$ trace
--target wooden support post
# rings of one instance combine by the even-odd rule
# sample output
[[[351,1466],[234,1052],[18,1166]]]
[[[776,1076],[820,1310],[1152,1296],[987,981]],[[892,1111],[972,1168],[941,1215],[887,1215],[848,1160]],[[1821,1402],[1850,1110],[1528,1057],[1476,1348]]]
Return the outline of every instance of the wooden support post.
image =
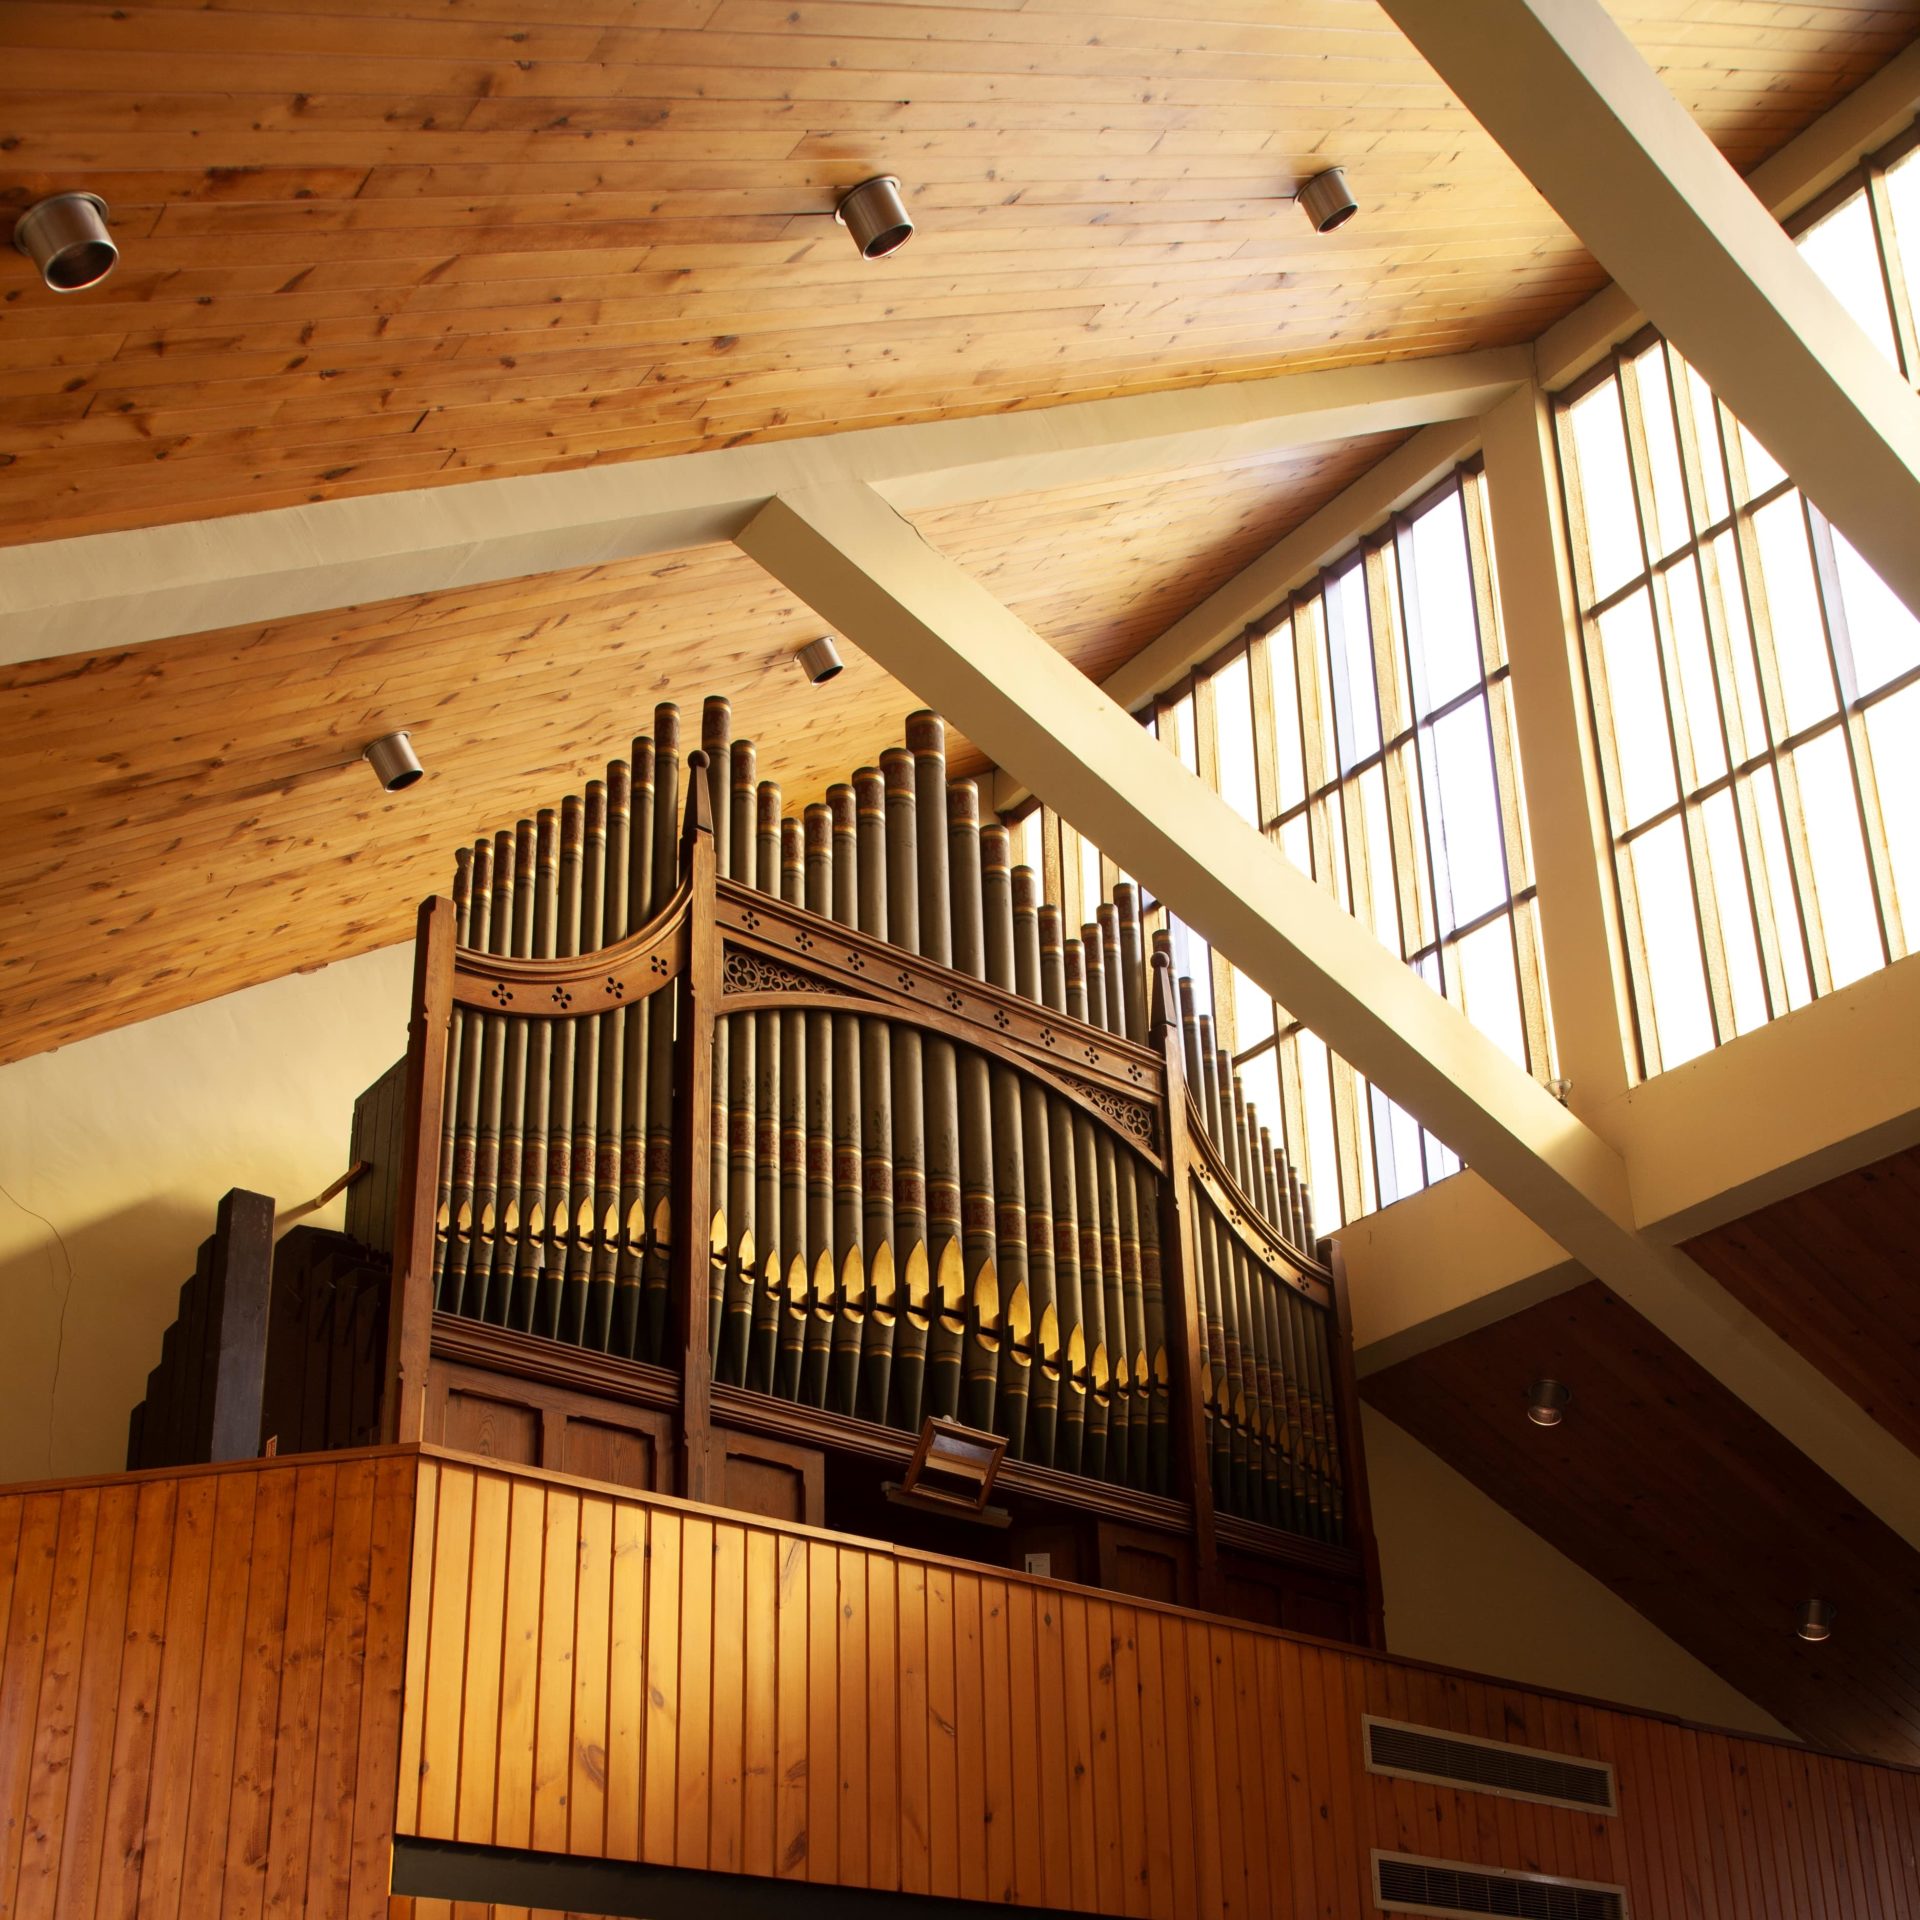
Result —
[[[1173,1002],[1171,963],[1164,953],[1152,957],[1150,1044],[1158,1048],[1163,1060],[1163,1117],[1166,1167],[1160,1190],[1161,1276],[1171,1360],[1176,1488],[1191,1504],[1194,1532],[1196,1591],[1201,1608],[1218,1607],[1219,1587],[1211,1459],[1199,1382],[1205,1360],[1198,1308],[1198,1258],[1194,1238],[1193,1199],[1189,1189],[1193,1156],[1188,1127],[1180,1029]]]
[[[1334,1409],[1343,1470],[1344,1517],[1347,1542],[1356,1547],[1361,1557],[1365,1618],[1365,1644],[1378,1651],[1386,1651],[1383,1598],[1378,1551],[1372,1521],[1360,1407],[1354,1363],[1352,1329],[1343,1251],[1337,1238],[1328,1244],[1332,1283]]]
[[[677,1353],[681,1387],[680,1491],[688,1499],[705,1501],[710,1497],[710,1408],[711,1374],[709,1277],[714,1201],[709,1143],[715,1024],[721,987],[721,941],[716,908],[716,850],[706,754],[696,751],[687,760],[687,809],[681,866],[690,886],[688,970],[682,984],[681,1019],[676,1040],[672,1146],[671,1351]]]
[[[433,1277],[440,1151],[457,930],[454,903],[445,897],[431,897],[419,909],[408,1058],[405,1140],[390,1292],[386,1379],[380,1431],[388,1442],[418,1442],[422,1437],[433,1310]]]
[[[212,1462],[254,1458],[259,1452],[273,1253],[274,1201],[266,1195],[233,1188],[219,1202],[204,1321],[209,1350],[203,1367],[191,1461]]]

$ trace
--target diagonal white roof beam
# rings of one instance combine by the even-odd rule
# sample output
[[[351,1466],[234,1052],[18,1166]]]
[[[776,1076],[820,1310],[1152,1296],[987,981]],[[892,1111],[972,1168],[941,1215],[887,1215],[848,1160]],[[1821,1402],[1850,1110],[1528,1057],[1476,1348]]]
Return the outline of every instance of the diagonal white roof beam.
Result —
[[[1599,0],[1382,0],[1384,9],[1585,245],[1912,610],[1920,609],[1920,400],[1803,260],[1777,222],[1653,71]]]
[[[1911,1543],[1920,1547],[1920,1475],[1913,1457],[1813,1367],[1689,1261],[1635,1231],[1626,1164],[1608,1144],[1549,1095],[1135,723],[1123,709],[943,554],[870,487],[845,485],[774,499],[742,530],[738,544],[838,630],[957,726],[1000,766],[1096,835],[1103,849],[1160,896],[1179,901],[1182,917],[1470,1162],[1488,1184],[1736,1392]]]
[[[407,490],[244,515],[0,549],[0,665],[270,620],[342,606],[645,556],[730,539],[768,499],[785,490],[850,480],[876,486],[905,510],[1254,458],[1273,451],[1479,415],[1531,376],[1530,350],[1514,348],[1336,369],[916,425],[879,428],[445,487]]]

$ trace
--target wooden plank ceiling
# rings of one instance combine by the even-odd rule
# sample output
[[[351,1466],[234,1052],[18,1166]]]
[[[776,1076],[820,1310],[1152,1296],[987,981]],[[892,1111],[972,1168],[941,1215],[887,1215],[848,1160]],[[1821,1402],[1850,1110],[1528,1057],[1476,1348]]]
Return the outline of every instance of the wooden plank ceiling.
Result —
[[[1742,1402],[1597,1282],[1591,1282],[1363,1380],[1363,1397],[1776,1718],[1812,1742],[1883,1759],[1920,1763],[1920,1557]],[[1547,1431],[1528,1424],[1524,1411],[1530,1382],[1541,1375],[1565,1381],[1573,1395],[1564,1425]],[[1834,1638],[1816,1647],[1795,1637],[1797,1610],[1812,1595],[1835,1604]],[[1822,1299],[1823,1269],[1811,1265],[1801,1276],[1812,1313]]]
[[[849,647],[847,671],[823,689],[809,689],[788,656],[820,629],[817,618],[734,547],[716,547],[0,669],[0,765],[7,767],[8,830],[0,842],[0,1060],[409,937],[417,899],[447,885],[453,846],[506,824],[598,771],[672,697],[695,744],[702,696],[724,691],[736,702],[736,732],[759,743],[762,773],[803,801],[878,755],[918,700]],[[1101,673],[1309,514],[1393,441],[1390,436],[1229,467],[926,515],[929,533],[986,554],[999,591],[1087,671]],[[430,774],[406,794],[387,798],[355,756],[369,737],[409,726]]]
[[[157,0],[125,6],[13,0],[0,13],[0,206],[80,187],[112,203],[123,265],[98,292],[56,298],[11,251],[0,254],[0,538],[17,541],[898,420],[916,420],[1526,340],[1598,284],[1593,263],[1368,0],[973,0],[936,7],[885,0]],[[1621,16],[1688,108],[1741,166],[1772,150],[1894,53],[1916,30],[1911,0],[1623,0]],[[840,191],[881,170],[901,175],[922,232],[896,260],[866,266],[829,218]],[[1334,237],[1314,237],[1286,195],[1336,161],[1348,168],[1366,211]]]
[[[1920,1457],[1920,1146],[1810,1188],[1688,1242],[1686,1251],[1740,1301],[1817,1366],[1907,1448]]]

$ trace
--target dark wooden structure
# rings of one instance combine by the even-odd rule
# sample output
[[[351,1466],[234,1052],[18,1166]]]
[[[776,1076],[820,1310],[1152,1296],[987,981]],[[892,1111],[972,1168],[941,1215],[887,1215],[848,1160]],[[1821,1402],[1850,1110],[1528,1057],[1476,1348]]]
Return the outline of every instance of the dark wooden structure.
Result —
[[[1920,1910],[1920,1774],[1709,1730],[929,1553],[418,1447],[172,1469],[0,1493],[0,1911],[120,1920],[525,1920],[536,1915],[1100,1913],[1177,1920],[1376,1915],[1376,1855],[1437,1861],[1455,1876],[1530,1875],[1487,1912],[1738,1919],[1903,1920]],[[1492,1747],[1501,1767],[1573,1762],[1611,1770],[1599,1804],[1372,1765],[1366,1716]]]
[[[276,1263],[264,1441],[290,1451],[411,1440],[904,1543],[966,1544],[981,1559],[1358,1641],[1377,1642],[1379,1610],[1341,1282],[1316,1249],[1309,1198],[1246,1104],[1188,982],[1174,980],[1166,916],[1122,882],[1072,936],[1040,875],[1009,861],[1009,832],[947,768],[939,718],[912,715],[907,742],[793,817],[712,698],[683,780],[676,709],[584,792],[460,853],[451,897],[422,904],[409,1055],[358,1103],[345,1236],[295,1230]],[[1005,1443],[988,1525],[890,1499],[929,1418],[953,1421]],[[371,1421],[366,1366],[385,1368],[384,1409]]]

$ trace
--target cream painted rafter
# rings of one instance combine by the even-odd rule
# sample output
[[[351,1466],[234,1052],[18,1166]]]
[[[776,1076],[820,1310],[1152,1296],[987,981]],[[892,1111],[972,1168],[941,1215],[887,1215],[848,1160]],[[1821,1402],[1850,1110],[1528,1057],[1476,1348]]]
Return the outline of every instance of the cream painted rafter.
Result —
[[[1531,376],[1527,349],[1503,349],[1109,399],[1017,413],[858,431],[552,473],[331,501],[246,515],[0,549],[0,663],[110,648],[397,597],[587,566],[730,540],[767,500],[785,490],[849,481],[877,487],[903,511],[1249,459],[1295,447],[1477,416]]]
[[[1383,0],[1384,9],[1612,276],[1910,608],[1920,609],[1920,399],[1816,275],[1772,215],[1668,89],[1599,0]]]
[[[871,487],[844,484],[775,498],[740,533],[739,545],[807,604],[1072,822],[1097,824],[1102,849],[1158,896],[1180,901],[1182,917],[1410,1113],[1464,1155],[1493,1189],[1742,1398],[1912,1544],[1920,1547],[1920,1473],[1912,1456],[1824,1376],[1685,1257],[1637,1232],[1625,1159],[1474,1028],[1073,666],[925,538]]]

